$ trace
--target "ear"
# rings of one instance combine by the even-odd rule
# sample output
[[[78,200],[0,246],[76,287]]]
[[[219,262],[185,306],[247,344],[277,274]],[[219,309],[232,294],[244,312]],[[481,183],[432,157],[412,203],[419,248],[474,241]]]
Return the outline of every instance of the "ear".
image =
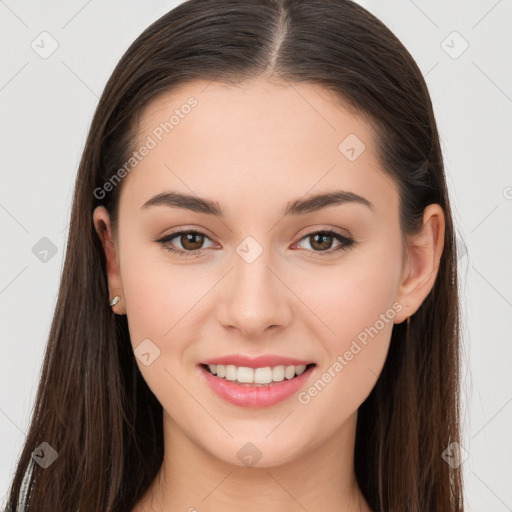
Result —
[[[115,314],[126,314],[124,295],[122,284],[121,276],[119,271],[118,252],[115,241],[113,239],[109,213],[104,206],[97,206],[93,213],[93,222],[97,233],[102,243],[105,252],[107,273],[109,292],[109,297],[105,297],[105,302],[112,300],[115,296],[119,296],[120,300],[112,307]]]
[[[433,287],[438,273],[439,265],[444,246],[445,222],[443,209],[437,204],[431,204],[424,210],[422,231],[408,240],[408,253],[397,295],[397,299],[404,307],[400,315],[396,314],[395,323],[400,323],[417,311]]]

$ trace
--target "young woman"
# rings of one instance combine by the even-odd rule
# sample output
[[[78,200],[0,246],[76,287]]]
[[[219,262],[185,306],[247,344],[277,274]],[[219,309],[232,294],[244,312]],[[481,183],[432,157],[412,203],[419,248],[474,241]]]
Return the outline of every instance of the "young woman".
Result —
[[[451,460],[459,439],[459,314],[454,230],[436,124],[427,87],[414,60],[389,29],[363,8],[347,0],[187,0],[155,22],[128,49],[109,79],[94,116],[78,172],[64,269],[31,425],[10,489],[8,510],[59,511],[221,511],[463,512],[462,469]]]

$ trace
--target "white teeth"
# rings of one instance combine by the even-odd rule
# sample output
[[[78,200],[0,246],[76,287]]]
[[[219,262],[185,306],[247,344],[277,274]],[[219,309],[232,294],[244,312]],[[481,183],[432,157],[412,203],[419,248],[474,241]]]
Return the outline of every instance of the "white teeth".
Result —
[[[256,368],[254,371],[254,383],[261,384],[267,384],[271,382],[272,382],[272,368],[270,367],[265,367],[261,368]]]
[[[295,375],[295,366],[288,366],[285,368],[284,375],[286,379],[290,379],[294,377]]]
[[[296,367],[296,374],[297,376],[302,374],[305,371],[306,365],[300,365]]]
[[[284,366],[277,366],[272,369],[272,380],[278,382],[283,381],[284,379],[285,373]]]
[[[236,381],[240,383],[257,384],[268,384],[274,382],[280,382],[286,379],[289,380],[302,374],[306,370],[306,365],[288,366],[264,367],[260,368],[238,367],[234,365],[207,365],[212,374],[230,381]]]
[[[237,381],[243,383],[253,383],[254,381],[254,369],[246,367],[238,367],[237,374]]]
[[[225,379],[233,381],[237,379],[237,367],[233,365],[226,365],[225,368]]]

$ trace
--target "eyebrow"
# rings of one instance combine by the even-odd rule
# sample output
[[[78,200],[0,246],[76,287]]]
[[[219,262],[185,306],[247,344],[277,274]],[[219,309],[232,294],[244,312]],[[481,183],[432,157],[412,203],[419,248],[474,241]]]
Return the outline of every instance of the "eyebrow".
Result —
[[[293,215],[302,215],[318,211],[325,208],[336,205],[351,204],[359,204],[369,207],[373,212],[374,206],[369,200],[354,193],[341,190],[325,193],[320,193],[303,199],[301,198],[288,203],[284,212],[284,216]],[[175,192],[163,192],[146,201],[141,208],[145,209],[152,206],[165,206],[185,209],[196,212],[224,218],[226,214],[218,202],[196,196]]]

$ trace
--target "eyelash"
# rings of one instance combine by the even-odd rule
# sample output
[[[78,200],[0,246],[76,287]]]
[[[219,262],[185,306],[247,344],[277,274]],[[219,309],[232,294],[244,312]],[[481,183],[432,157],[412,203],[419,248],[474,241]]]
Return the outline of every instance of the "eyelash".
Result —
[[[176,249],[168,245],[167,244],[173,239],[183,234],[190,234],[203,236],[209,238],[205,233],[194,229],[189,229],[172,233],[160,239],[154,240],[157,242],[166,250],[181,257],[199,257],[205,249],[201,249],[192,251],[185,251],[180,249]],[[355,242],[355,240],[339,233],[333,229],[313,231],[303,236],[298,242],[317,234],[331,236],[332,236],[343,244],[333,250],[321,251],[311,251],[323,255],[330,255],[338,251],[349,249]]]

